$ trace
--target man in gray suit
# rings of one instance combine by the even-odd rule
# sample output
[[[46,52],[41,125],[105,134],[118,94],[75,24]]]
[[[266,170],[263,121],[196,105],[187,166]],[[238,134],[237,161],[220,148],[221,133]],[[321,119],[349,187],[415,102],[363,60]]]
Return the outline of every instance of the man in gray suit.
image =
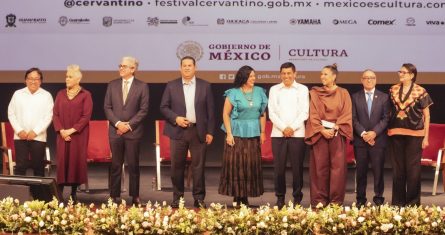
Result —
[[[194,57],[187,56],[181,59],[180,67],[181,77],[168,83],[162,97],[160,108],[161,112],[165,117],[167,121],[165,127],[164,134],[170,137],[171,167],[171,178],[173,186],[173,201],[170,205],[174,208],[178,208],[180,198],[184,196],[184,176],[185,164],[188,150],[190,150],[192,163],[191,163],[193,178],[193,189],[194,205],[196,208],[205,207],[204,199],[205,197],[205,179],[204,172],[206,153],[206,146],[212,143],[214,132],[214,104],[212,91],[209,83],[201,79],[195,77],[196,66]]]
[[[386,129],[388,124],[390,107],[389,96],[375,88],[376,84],[376,74],[371,70],[365,70],[362,76],[361,80],[364,89],[357,92],[352,95],[352,112],[354,135],[354,151],[356,159],[357,193],[356,198],[358,207],[366,204],[366,197],[367,175],[369,161],[371,164],[374,177],[374,191],[375,195],[373,200],[376,205],[382,205],[384,201],[383,193],[384,189],[384,155],[387,139]]]
[[[124,157],[128,163],[129,180],[129,194],[132,198],[132,204],[140,204],[139,191],[140,172],[139,167],[139,153],[140,141],[143,135],[143,121],[147,114],[149,103],[149,93],[147,84],[135,78],[134,74],[138,67],[138,61],[132,57],[123,57],[119,66],[119,70],[120,78],[111,81],[108,85],[105,97],[104,106],[105,115],[110,122],[109,135],[111,151],[112,151],[111,181],[110,195],[114,202],[120,197],[121,191],[122,164],[124,164]]]

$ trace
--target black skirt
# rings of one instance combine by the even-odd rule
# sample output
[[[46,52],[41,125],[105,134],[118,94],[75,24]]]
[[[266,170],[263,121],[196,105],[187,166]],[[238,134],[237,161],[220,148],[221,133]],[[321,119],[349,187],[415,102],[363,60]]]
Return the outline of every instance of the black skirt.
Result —
[[[262,169],[261,154],[260,141],[259,137],[247,138],[234,137],[235,145],[230,147],[226,142],[224,146],[222,169],[219,188],[218,190],[219,194],[237,197],[256,197],[261,196],[264,192]]]

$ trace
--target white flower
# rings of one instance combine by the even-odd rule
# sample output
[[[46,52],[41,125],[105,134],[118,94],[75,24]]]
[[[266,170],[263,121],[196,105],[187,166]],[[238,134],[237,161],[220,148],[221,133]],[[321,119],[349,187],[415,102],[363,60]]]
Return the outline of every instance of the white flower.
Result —
[[[283,230],[282,232],[281,230],[281,235],[287,235],[287,231]]]
[[[365,218],[361,216],[360,217],[359,216],[357,220],[360,224],[361,223],[365,220]]]
[[[149,225],[150,224],[146,221],[145,221],[143,222],[142,223],[142,227],[147,228]]]
[[[59,205],[59,208],[63,208],[64,207],[64,203],[62,201]]]
[[[408,221],[406,221],[405,224],[406,227],[410,227],[411,225],[412,224]]]
[[[287,216],[284,216],[282,220],[282,222],[286,223],[288,221]]]
[[[143,215],[145,218],[149,217],[149,212],[145,211]]]
[[[27,216],[28,217],[25,217],[24,221],[28,223],[31,222],[32,218],[31,220],[31,217]]]
[[[350,211],[350,207],[349,206],[345,206],[344,210],[346,211],[344,212],[349,212]]]
[[[44,210],[42,210],[41,213],[41,217],[44,217],[46,215],[46,211]]]
[[[61,225],[66,225],[67,223],[67,221],[63,219],[62,221],[61,219]]]
[[[39,223],[39,226],[42,227],[46,224],[41,220]]]
[[[394,218],[394,220],[398,221],[399,223],[402,218],[400,215],[399,215],[395,215]]]
[[[424,222],[428,223],[429,222],[429,218],[428,217],[424,219]]]
[[[437,227],[438,226],[437,222],[433,222],[432,225],[432,227]]]
[[[341,219],[345,219],[346,218],[346,214],[341,214],[337,216]]]

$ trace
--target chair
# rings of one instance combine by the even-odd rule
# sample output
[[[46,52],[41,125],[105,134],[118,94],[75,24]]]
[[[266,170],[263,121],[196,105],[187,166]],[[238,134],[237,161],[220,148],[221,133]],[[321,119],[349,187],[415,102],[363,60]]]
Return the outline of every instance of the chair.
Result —
[[[3,175],[14,175],[14,166],[16,165],[15,160],[14,134],[14,130],[9,122],[1,122],[2,139],[3,155]],[[46,147],[45,152],[45,169],[48,176],[50,175],[51,167],[51,163],[50,152],[48,147]]]
[[[445,142],[445,124],[439,124],[431,123],[429,129],[429,146],[423,150],[421,161],[421,165],[431,167],[435,170],[434,177],[433,190],[432,195],[436,195],[438,180],[439,176],[439,172],[442,168],[443,186],[445,192],[445,168],[443,167],[445,162],[443,158],[443,154]]]
[[[171,164],[170,143],[170,137],[163,135],[164,128],[165,124],[164,120],[155,120],[156,138],[156,181],[156,188],[159,192],[162,188],[161,181],[161,164]],[[191,175],[191,155],[189,151],[186,159],[187,167],[186,165],[187,175],[187,187],[190,187]]]
[[[106,163],[108,166],[108,189],[110,186],[110,179],[111,175],[110,173],[111,167],[111,162],[112,156],[109,141],[108,135],[109,127],[109,122],[106,120],[90,120],[89,123],[89,136],[87,152],[87,164],[100,163]],[[122,166],[122,191],[126,191],[125,188],[125,163]],[[85,191],[89,193],[89,188],[88,177],[85,186]]]
[[[262,163],[271,164],[273,164],[274,157],[273,156],[272,150],[271,135],[273,125],[271,121],[266,121],[265,132],[266,136],[266,140],[265,141],[261,146],[261,155]]]

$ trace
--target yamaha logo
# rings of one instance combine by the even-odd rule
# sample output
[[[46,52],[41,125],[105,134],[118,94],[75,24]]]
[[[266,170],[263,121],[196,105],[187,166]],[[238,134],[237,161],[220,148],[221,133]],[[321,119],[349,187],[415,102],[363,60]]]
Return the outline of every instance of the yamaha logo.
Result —
[[[193,41],[185,41],[178,46],[177,51],[177,57],[180,59],[186,56],[190,56],[194,58],[197,62],[198,61],[203,57],[203,49],[201,45],[197,42]]]
[[[289,20],[289,23],[292,25],[319,25],[321,24],[321,20],[319,19],[295,19],[293,18]]]

